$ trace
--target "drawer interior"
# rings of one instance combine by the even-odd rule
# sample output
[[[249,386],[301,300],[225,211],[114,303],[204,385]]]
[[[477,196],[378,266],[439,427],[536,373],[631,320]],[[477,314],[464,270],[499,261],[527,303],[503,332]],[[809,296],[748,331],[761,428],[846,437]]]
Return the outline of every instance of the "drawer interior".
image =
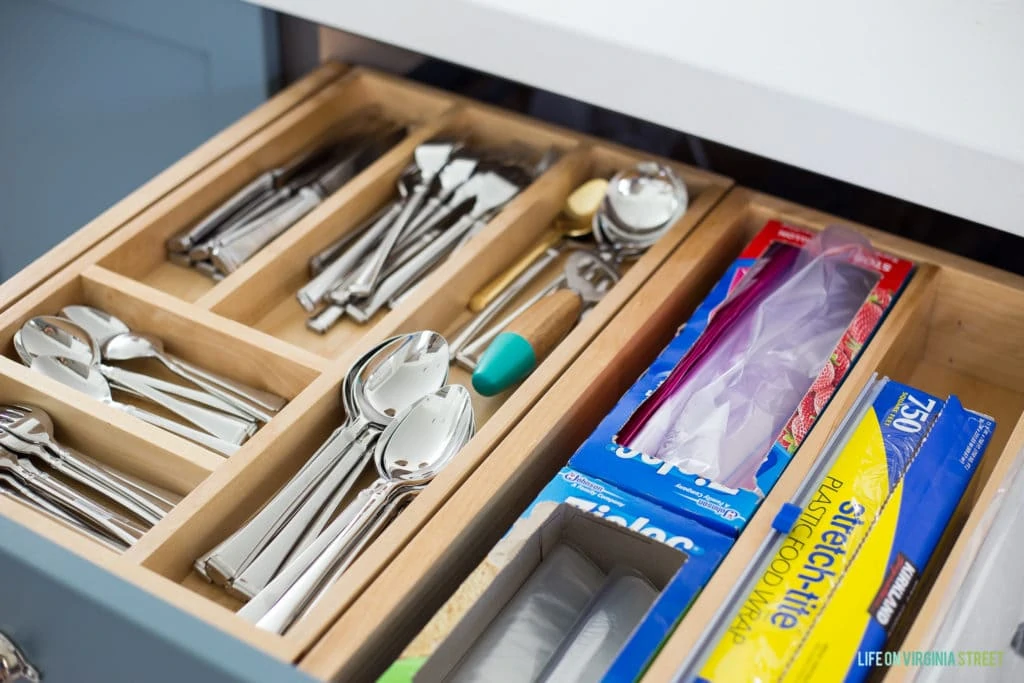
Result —
[[[186,495],[184,500],[129,550],[113,557],[87,545],[84,554],[117,574],[282,659],[296,662],[423,526],[726,193],[730,180],[674,163],[689,190],[689,209],[655,245],[628,266],[620,280],[521,385],[488,400],[474,394],[477,434],[435,481],[370,545],[320,603],[282,637],[259,630],[233,613],[242,603],[192,570],[194,560],[232,533],[286,482],[345,417],[339,389],[351,363],[380,341],[398,334],[430,328],[450,336],[468,317],[467,303],[472,294],[524,254],[549,226],[574,188],[594,176],[607,176],[651,157],[365,70],[355,69],[211,164],[0,315],[0,389],[10,386],[10,398],[52,407],[59,424],[77,425],[79,412],[92,416],[68,442],[94,448],[117,443],[104,458]],[[366,325],[342,324],[323,337],[309,331],[294,292],[307,281],[307,259],[372,213],[393,193],[396,180],[419,143],[445,133],[469,137],[470,143],[486,148],[514,145],[539,155],[554,147],[561,157],[396,306]],[[228,459],[75,392],[19,364],[12,336],[31,316],[55,313],[70,304],[89,304],[108,311],[135,329],[161,338],[169,352],[222,374],[287,398],[289,403]],[[232,274],[216,283],[190,270],[165,262],[164,240],[200,218],[254,176],[313,146],[333,124],[366,102],[376,102],[395,117],[416,124],[408,137]],[[42,524],[47,535],[70,547],[80,543],[65,530]],[[145,361],[131,367],[171,379],[155,362]],[[449,382],[469,384],[469,373],[453,367]],[[18,519],[43,520],[34,510],[17,508]]]
[[[358,70],[352,72],[308,100],[213,166],[214,176],[203,190],[193,192],[189,203],[161,220],[149,222],[129,238],[125,233],[117,235],[118,247],[101,261],[105,267],[187,301],[195,301],[215,288],[218,283],[193,269],[168,262],[164,244],[166,239],[194,224],[255,177],[323,144],[344,131],[341,126],[363,107],[378,106],[382,117],[409,126],[410,134],[398,147],[408,146],[412,140],[422,136],[424,124],[429,124],[451,107],[453,102],[438,93],[407,87],[389,78]],[[358,186],[358,176],[334,193],[348,195]],[[390,155],[386,154],[377,161],[384,164]],[[372,165],[364,173],[372,174]]]
[[[673,336],[752,236],[771,218],[818,230],[840,220],[743,190],[734,190],[679,248],[518,425],[338,621],[301,664],[317,677],[369,677],[381,674],[423,627],[525,508]],[[780,505],[789,500],[867,380],[874,371],[943,396],[956,393],[968,407],[994,416],[999,426],[960,512],[969,510],[1024,410],[1024,355],[1015,341],[1024,333],[1024,280],[858,225],[876,247],[917,261],[917,272],[780,479],[654,664],[651,680],[670,680],[761,544]],[[950,536],[955,537],[958,522],[953,523]]]

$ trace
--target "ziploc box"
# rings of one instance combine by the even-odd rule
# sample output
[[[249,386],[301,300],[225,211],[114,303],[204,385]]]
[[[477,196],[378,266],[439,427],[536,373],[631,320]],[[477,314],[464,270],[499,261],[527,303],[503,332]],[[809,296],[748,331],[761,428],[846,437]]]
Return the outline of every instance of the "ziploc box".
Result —
[[[780,476],[811,428],[908,281],[913,270],[913,262],[876,251],[867,258],[857,258],[853,265],[878,273],[877,282],[837,344],[827,364],[775,440],[756,474],[757,491],[731,488],[704,477],[687,473],[669,463],[617,443],[617,434],[641,405],[672,373],[698,340],[721,305],[763,255],[777,243],[802,247],[816,235],[813,231],[790,226],[771,220],[760,231],[731,266],[692,316],[636,383],[632,386],[570,460],[570,467],[613,484],[627,491],[697,520],[707,526],[727,534],[738,535]]]
[[[613,663],[606,680],[633,680],[642,673],[673,626],[706,583],[731,546],[733,539],[705,528],[694,522],[569,468],[563,468],[545,487],[483,561],[467,578],[408,646],[380,681],[403,683],[417,680],[416,674],[443,643],[528,541],[560,505],[566,504],[676,549],[686,556],[681,568],[671,579]]]
[[[957,397],[949,397],[939,420],[929,434],[919,454],[895,489],[820,617],[789,667],[787,681],[845,680],[849,683],[866,679],[872,670],[870,658],[862,654],[881,650],[898,623],[905,607],[914,595],[918,582],[949,523],[991,438],[995,425],[993,419],[964,409]]]
[[[913,555],[916,566],[923,566],[971,478],[994,426],[991,420],[965,410],[954,397],[945,404],[936,397],[888,380],[862,417],[792,526],[759,568],[756,579],[700,667],[700,680],[708,682],[802,680],[843,680],[870,619],[869,606],[881,595],[880,586],[889,585],[875,613],[890,627],[909,590],[904,552]],[[891,583],[882,580],[887,571],[895,571]],[[842,663],[819,668],[838,657]]]

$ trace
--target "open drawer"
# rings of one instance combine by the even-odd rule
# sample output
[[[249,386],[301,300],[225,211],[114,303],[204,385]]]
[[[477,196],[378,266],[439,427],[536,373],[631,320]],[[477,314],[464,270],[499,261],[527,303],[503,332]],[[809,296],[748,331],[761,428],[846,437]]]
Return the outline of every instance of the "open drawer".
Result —
[[[338,78],[348,68],[338,63],[327,63],[274,96],[266,102],[213,137],[98,216],[0,285],[0,311],[6,308],[62,268],[203,169]]]
[[[743,189],[734,189],[664,264],[540,400],[327,633],[300,665],[315,676],[349,680],[370,679],[383,672],[425,625],[656,356],[688,318],[750,238],[770,219],[816,229],[846,221]],[[919,266],[910,283],[776,484],[650,668],[644,680],[673,681],[698,638],[754,556],[782,503],[788,502],[869,377],[876,372],[939,395],[957,394],[968,407],[994,416],[998,424],[986,456],[944,541],[952,541],[989,476],[1020,447],[1008,442],[1024,408],[1024,279],[865,227],[852,226],[869,237],[876,247],[914,260]]]
[[[429,328],[452,336],[470,316],[467,305],[471,295],[533,247],[578,185],[595,176],[608,177],[650,156],[357,67],[347,73],[211,163],[0,314],[0,400],[38,404],[52,414],[60,437],[101,459],[185,496],[180,503],[127,550],[118,554],[18,503],[1,501],[0,512],[159,599],[283,662],[297,662],[417,533],[722,198],[732,183],[726,178],[667,161],[688,186],[689,208],[650,249],[623,269],[622,277],[520,385],[488,399],[474,394],[477,433],[452,462],[357,559],[340,580],[284,636],[264,632],[234,613],[243,603],[193,570],[193,562],[235,531],[293,475],[345,416],[339,389],[352,362],[390,336]],[[361,326],[346,320],[323,336],[310,331],[294,292],[306,282],[308,258],[353,229],[389,197],[418,144],[442,134],[467,135],[481,146],[524,145],[539,152],[557,148],[560,157],[400,302]],[[19,364],[13,337],[26,321],[73,304],[94,305],[118,317],[135,330],[161,337],[169,353],[286,399],[289,403],[228,458],[79,394]],[[319,142],[334,123],[368,102],[379,105],[390,117],[410,125],[408,135],[233,273],[218,282],[165,260],[164,240],[195,222],[253,177]],[[453,366],[449,382],[470,385],[469,372]]]

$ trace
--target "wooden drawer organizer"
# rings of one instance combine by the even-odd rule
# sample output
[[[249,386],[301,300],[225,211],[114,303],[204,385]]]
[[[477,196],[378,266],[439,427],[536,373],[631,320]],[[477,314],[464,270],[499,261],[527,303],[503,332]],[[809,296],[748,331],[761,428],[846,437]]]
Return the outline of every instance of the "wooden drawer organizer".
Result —
[[[231,125],[153,178],[0,285],[0,311],[4,310],[49,277],[196,174],[336,79],[348,69],[340,63],[327,63],[279,93],[265,103]]]
[[[726,193],[732,182],[722,177],[673,163],[690,190],[690,209],[653,248],[633,264],[623,278],[523,384],[502,396],[477,400],[477,435],[455,460],[352,566],[326,598],[283,637],[260,631],[233,613],[241,604],[191,571],[193,560],[228,536],[285,482],[343,418],[338,388],[351,363],[377,342],[398,333],[430,328],[451,335],[468,316],[466,305],[471,294],[526,252],[558,213],[568,194],[584,180],[631,166],[648,156],[368,70],[352,69],[218,157],[0,314],[0,400],[38,403],[53,413],[59,435],[83,450],[188,496],[128,552],[118,555],[22,506],[0,498],[0,512],[151,592],[283,660],[296,662],[417,532]],[[307,259],[358,224],[390,197],[396,180],[419,143],[445,132],[470,134],[472,142],[486,146],[518,142],[542,152],[554,146],[563,152],[560,160],[517,197],[491,223],[433,273],[394,310],[381,314],[365,327],[343,322],[322,337],[305,329],[305,314],[293,295],[306,280]],[[120,317],[132,327],[161,337],[171,352],[290,399],[288,406],[229,459],[82,397],[14,361],[12,335],[30,316],[55,312],[70,303],[94,304]],[[410,135],[229,277],[217,282],[164,261],[164,239],[196,221],[249,179],[321,141],[329,127],[361,105],[376,103],[392,118],[411,124]],[[453,367],[452,380],[468,384],[468,374]]]
[[[846,221],[743,189],[734,189],[659,269],[562,376],[327,633],[300,666],[315,676],[343,680],[366,680],[385,669],[468,574],[668,342],[744,246],[766,221],[774,218],[817,229]],[[855,225],[878,247],[915,260],[920,265],[912,281],[783,475],[648,672],[645,681],[672,681],[691,647],[755,553],[782,503],[790,500],[827,440],[873,371],[944,396],[955,392],[969,407],[993,415],[999,423],[992,442],[946,540],[952,539],[969,510],[992,492],[995,481],[978,496],[992,472],[1001,473],[1024,441],[1024,422],[1010,440],[1024,407],[1024,279],[915,243]]]

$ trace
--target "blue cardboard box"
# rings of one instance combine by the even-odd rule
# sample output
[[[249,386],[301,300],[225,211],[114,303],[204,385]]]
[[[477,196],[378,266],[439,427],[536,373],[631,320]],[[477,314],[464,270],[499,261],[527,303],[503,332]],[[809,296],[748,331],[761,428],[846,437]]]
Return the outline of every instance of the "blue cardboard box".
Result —
[[[828,403],[912,274],[913,263],[875,250],[869,259],[853,259],[852,264],[877,273],[879,278],[822,369],[818,379],[829,379],[816,389],[813,385],[791,416],[785,429],[776,437],[755,473],[756,490],[731,488],[702,476],[687,473],[664,461],[621,444],[617,436],[634,414],[665,382],[698,341],[721,306],[752,275],[756,276],[770,251],[804,247],[816,233],[773,221],[767,223],[715,286],[680,331],[571,458],[569,467],[613,484],[626,491],[694,519],[712,529],[734,536],[738,535],[787,466],[816,419]],[[857,322],[866,311],[875,324],[866,326]],[[805,409],[805,403],[813,403],[813,407]]]

